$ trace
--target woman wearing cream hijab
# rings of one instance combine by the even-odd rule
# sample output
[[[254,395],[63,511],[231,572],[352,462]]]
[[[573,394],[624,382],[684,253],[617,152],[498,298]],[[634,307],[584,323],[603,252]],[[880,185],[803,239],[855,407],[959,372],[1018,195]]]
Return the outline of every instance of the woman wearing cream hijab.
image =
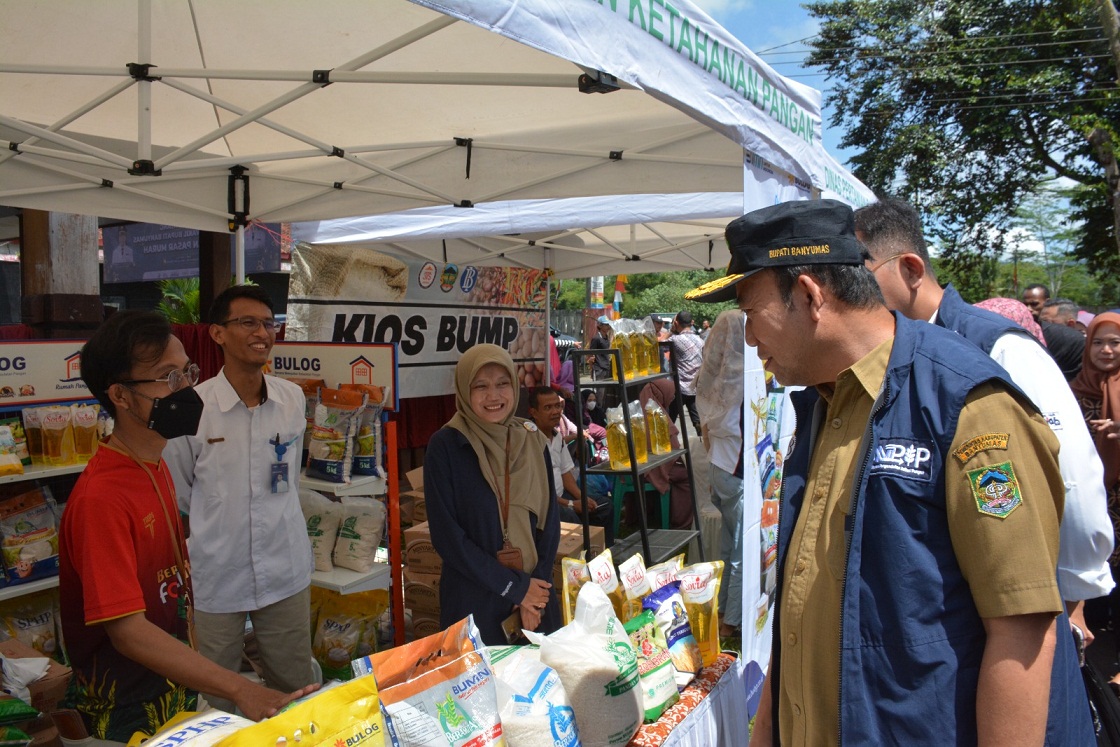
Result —
[[[498,646],[507,642],[502,623],[517,610],[521,617],[521,628],[548,633],[560,626],[559,607],[551,588],[552,569],[559,541],[559,521],[553,496],[551,465],[547,461],[547,440],[532,422],[513,417],[519,396],[513,360],[503,348],[485,343],[471,348],[456,365],[456,415],[430,439],[424,465],[424,483],[432,543],[444,562],[440,587],[440,625],[444,628],[471,613],[485,643]]]

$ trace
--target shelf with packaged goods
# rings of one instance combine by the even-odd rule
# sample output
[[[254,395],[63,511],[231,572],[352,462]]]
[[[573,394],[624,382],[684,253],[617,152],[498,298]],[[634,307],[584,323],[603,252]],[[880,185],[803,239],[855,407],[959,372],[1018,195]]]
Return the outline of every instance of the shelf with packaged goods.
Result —
[[[646,462],[638,462],[637,469],[639,476],[659,466],[672,463],[679,457],[686,453],[684,449],[674,449],[668,453],[659,455],[649,454]],[[609,463],[603,463],[587,468],[589,474],[631,474],[632,470],[630,466],[618,469],[609,467]]]
[[[331,590],[343,595],[378,589],[389,589],[391,582],[391,569],[388,563],[375,563],[371,571],[365,573],[337,567],[329,571],[315,571],[312,575],[312,585]]]
[[[588,467],[582,462],[579,467],[580,490],[586,495],[588,475],[631,475],[632,485],[638,485],[642,475],[660,466],[672,464],[679,459],[686,468],[693,512],[692,529],[651,529],[646,522],[645,490],[635,490],[639,518],[638,531],[623,540],[616,540],[612,553],[616,560],[624,559],[635,552],[643,553],[647,566],[670,558],[696,540],[700,556],[704,556],[703,541],[699,531],[699,512],[696,501],[695,486],[687,429],[679,429],[680,447],[660,456],[649,453],[645,463],[635,462],[636,452],[628,407],[629,390],[657,379],[670,379],[674,387],[676,411],[686,417],[680,386],[675,346],[668,340],[658,343],[659,359],[669,358],[668,371],[627,378],[619,348],[571,350],[569,356],[574,362],[575,391],[590,387],[610,391],[612,387],[620,396],[630,468],[616,469],[601,464]],[[619,375],[610,379],[582,379],[583,362],[603,353],[612,360],[612,367]],[[584,543],[586,552],[590,552],[590,538],[587,519],[584,515]],[[577,418],[578,442],[582,444],[585,436],[584,425],[581,418]],[[620,511],[622,507],[616,500],[615,510]]]
[[[78,473],[84,470],[86,464],[81,463],[72,465],[54,466],[35,465],[25,468],[24,473],[0,476],[0,484],[47,478]]]
[[[639,385],[643,385],[653,380],[664,378],[671,378],[672,374],[665,372],[664,372],[625,378],[624,386],[628,388]],[[591,388],[616,387],[620,386],[620,382],[615,378],[610,379],[589,379],[580,381],[581,388]],[[611,353],[616,349],[609,349],[607,350],[596,350],[595,353]]]
[[[387,491],[386,481],[383,477],[375,476],[353,476],[350,483],[337,483],[317,478],[310,477],[303,473],[300,478],[300,486],[316,491],[340,497],[357,496],[376,496],[385,495]]]
[[[30,582],[10,586],[0,589],[0,601],[7,600],[45,590],[56,588],[59,586],[59,578],[57,575],[40,579]]]

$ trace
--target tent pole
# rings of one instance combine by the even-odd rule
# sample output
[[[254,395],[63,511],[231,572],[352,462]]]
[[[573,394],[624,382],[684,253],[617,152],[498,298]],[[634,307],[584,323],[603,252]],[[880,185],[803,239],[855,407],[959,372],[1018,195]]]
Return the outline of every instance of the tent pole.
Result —
[[[236,249],[235,253],[236,267],[236,284],[241,285],[245,283],[245,225],[239,225],[235,235],[235,241]]]
[[[137,102],[138,106],[137,117],[137,160],[151,162],[152,146],[152,96],[150,80],[139,79]],[[151,62],[152,48],[152,12],[150,0],[138,0],[138,31],[137,35],[138,49],[138,62],[146,64]]]
[[[545,334],[546,348],[544,352],[546,374],[547,378],[544,385],[550,386],[554,377],[554,373],[551,369],[551,316],[552,296],[551,269],[552,265],[551,256],[552,249],[545,248],[544,253],[544,267],[546,274]]]

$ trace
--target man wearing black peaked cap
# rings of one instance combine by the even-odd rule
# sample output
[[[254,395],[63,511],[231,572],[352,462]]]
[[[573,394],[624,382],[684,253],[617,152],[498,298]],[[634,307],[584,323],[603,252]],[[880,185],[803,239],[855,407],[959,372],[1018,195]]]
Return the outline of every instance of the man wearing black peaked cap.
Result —
[[[1057,441],[1038,412],[989,357],[950,331],[889,313],[857,240],[851,208],[833,200],[781,203],[747,214],[728,225],[726,236],[732,257],[725,277],[685,294],[692,301],[736,300],[746,315],[746,339],[781,384],[806,386],[792,397],[798,414],[795,446],[785,461],[778,547],[778,574],[772,655],[751,745],[890,744],[1090,744],[1095,740],[1071,639],[1055,632],[1068,628],[1055,576],[1064,491],[1057,463]]]

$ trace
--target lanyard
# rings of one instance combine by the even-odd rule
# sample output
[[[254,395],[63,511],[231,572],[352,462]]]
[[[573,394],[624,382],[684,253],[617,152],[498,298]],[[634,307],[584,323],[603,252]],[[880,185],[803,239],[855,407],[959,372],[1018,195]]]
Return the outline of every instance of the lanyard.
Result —
[[[184,542],[181,532],[177,531],[169,513],[163,493],[153,473],[143,461],[118,436],[115,440],[119,443],[125,453],[137,463],[150,479],[165,518],[172,541],[173,548],[181,579],[180,592],[183,596],[186,614],[188,641],[192,649],[199,650],[195,639],[194,620],[193,595],[188,582],[190,578],[189,566],[185,563]]]

